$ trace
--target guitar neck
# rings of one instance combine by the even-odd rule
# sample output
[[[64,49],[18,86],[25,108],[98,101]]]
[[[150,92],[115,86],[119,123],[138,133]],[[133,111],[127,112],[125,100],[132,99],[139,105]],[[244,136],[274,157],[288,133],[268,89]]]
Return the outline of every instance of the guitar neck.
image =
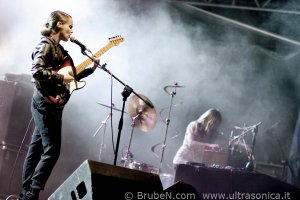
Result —
[[[90,58],[88,59],[87,59],[80,64],[76,67],[76,74],[79,74],[80,73],[92,63],[93,62]],[[96,58],[98,58],[104,54],[106,52],[113,46],[115,46],[111,43],[109,43],[101,49],[95,53]]]

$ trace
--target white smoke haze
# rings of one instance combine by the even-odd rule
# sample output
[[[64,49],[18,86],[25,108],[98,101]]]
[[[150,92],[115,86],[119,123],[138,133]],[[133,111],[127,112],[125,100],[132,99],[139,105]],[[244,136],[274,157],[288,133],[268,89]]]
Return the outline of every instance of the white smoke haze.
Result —
[[[100,0],[96,1],[86,0],[77,1],[65,0],[42,1],[34,0],[20,1],[1,0],[0,14],[0,73],[30,74],[31,60],[31,53],[41,37],[39,31],[53,10],[62,10],[72,15],[74,22],[74,36],[94,52],[106,45],[109,37],[121,35],[125,40],[117,46],[113,47],[100,58],[101,63],[107,63],[107,69],[136,92],[144,95],[150,99],[158,113],[164,108],[162,119],[167,119],[171,96],[164,92],[164,87],[176,83],[184,87],[176,90],[172,107],[167,139],[179,134],[179,136],[167,142],[163,163],[163,171],[168,173],[172,171],[167,165],[172,166],[172,159],[183,140],[185,128],[190,121],[197,119],[207,108],[216,107],[221,110],[224,120],[222,130],[227,137],[234,126],[252,125],[261,122],[257,139],[257,157],[267,162],[269,158],[261,150],[272,146],[266,145],[264,131],[279,120],[284,130],[293,127],[296,110],[289,110],[296,103],[288,96],[288,91],[284,84],[290,73],[296,78],[297,74],[292,66],[289,73],[285,71],[283,58],[253,45],[250,39],[235,31],[224,32],[221,40],[216,41],[201,23],[187,24],[178,17],[180,12],[162,1],[144,1],[132,0],[122,1]],[[64,112],[63,123],[64,144],[61,157],[49,181],[48,187],[50,191],[56,188],[85,159],[98,159],[103,128],[96,137],[92,136],[111,110],[96,103],[110,104],[111,76],[100,68],[91,76],[85,79],[87,84],[85,88],[74,92]],[[163,141],[166,127],[158,115],[158,120],[154,129],[147,133],[141,132],[138,127],[134,127],[131,149],[135,160],[155,166],[159,165],[159,160],[150,149],[154,145]],[[102,155],[102,162],[113,164],[114,155],[112,150],[110,120],[107,121],[105,140],[106,147]],[[121,150],[128,145],[131,128],[131,120],[129,114],[125,114],[119,149],[118,165],[120,165]],[[121,94],[124,86],[113,78],[112,102],[121,110],[123,98]],[[88,58],[80,53],[80,49],[75,43],[61,43],[69,51],[76,65]],[[116,142],[120,112],[113,111],[114,142]],[[280,130],[278,134],[287,134],[285,141],[288,147],[292,133],[284,133]],[[125,103],[126,112],[130,96]],[[160,147],[155,150],[160,156]]]

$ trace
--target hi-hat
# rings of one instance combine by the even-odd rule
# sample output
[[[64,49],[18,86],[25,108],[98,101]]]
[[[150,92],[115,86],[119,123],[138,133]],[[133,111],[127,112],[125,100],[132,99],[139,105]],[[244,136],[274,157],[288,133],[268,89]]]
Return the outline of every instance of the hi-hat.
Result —
[[[141,129],[143,132],[147,132],[151,130],[155,127],[157,120],[157,115],[155,110],[154,107],[152,108],[148,105],[141,99],[138,96],[134,95],[129,99],[128,109],[129,115],[133,118],[135,118],[135,126]],[[140,97],[150,104],[153,105],[151,101],[146,97],[143,95],[139,94]]]
[[[171,88],[176,88],[174,89],[179,88],[185,87],[177,84],[179,83],[174,83],[174,85],[170,85],[164,86],[164,90],[167,94],[171,95],[169,94],[172,94],[172,92],[169,92],[168,89]]]
[[[101,105],[105,107],[110,108],[117,111],[122,112],[122,110],[121,110],[117,108],[116,108],[114,104],[112,104],[112,106],[107,105],[100,103],[97,102],[97,104]],[[124,113],[127,113],[128,114],[125,110]]]

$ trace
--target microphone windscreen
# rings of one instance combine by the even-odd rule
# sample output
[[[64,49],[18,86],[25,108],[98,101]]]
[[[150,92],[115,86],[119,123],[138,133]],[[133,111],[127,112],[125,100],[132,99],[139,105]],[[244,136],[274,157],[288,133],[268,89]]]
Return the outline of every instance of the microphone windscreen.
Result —
[[[71,42],[75,42],[76,40],[77,39],[73,36],[71,36],[70,39]]]

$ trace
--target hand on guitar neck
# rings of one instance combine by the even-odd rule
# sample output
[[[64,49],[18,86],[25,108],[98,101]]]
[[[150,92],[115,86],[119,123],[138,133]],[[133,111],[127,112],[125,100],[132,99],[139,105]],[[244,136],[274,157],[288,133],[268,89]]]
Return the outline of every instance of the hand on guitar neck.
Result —
[[[63,75],[64,75],[64,82],[67,83],[71,82],[75,80],[73,70],[72,72],[72,68],[68,67],[70,68],[65,68],[64,70],[60,70],[59,73]],[[97,59],[95,56],[93,57],[94,63],[93,67],[90,68],[94,71],[96,70],[96,69],[100,64],[100,59]]]
[[[93,67],[90,68],[94,71],[96,70],[99,65],[100,67],[100,59],[96,59],[98,58],[95,56],[93,56],[93,59],[94,63]]]

